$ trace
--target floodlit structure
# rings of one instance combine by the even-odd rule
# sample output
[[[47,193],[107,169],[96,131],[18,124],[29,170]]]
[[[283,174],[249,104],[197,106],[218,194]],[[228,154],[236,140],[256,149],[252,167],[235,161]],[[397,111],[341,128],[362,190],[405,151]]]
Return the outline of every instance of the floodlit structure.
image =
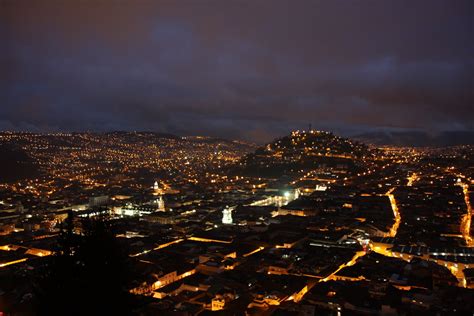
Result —
[[[232,210],[227,207],[223,210],[223,214],[222,223],[225,224],[231,224],[233,223],[232,214]]]
[[[165,208],[165,203],[163,197],[160,195],[158,199],[156,200],[157,206],[157,211],[163,211],[167,210]]]
[[[160,189],[158,181],[155,181],[152,188],[153,190],[153,194],[156,195],[160,195],[161,193],[161,189]]]

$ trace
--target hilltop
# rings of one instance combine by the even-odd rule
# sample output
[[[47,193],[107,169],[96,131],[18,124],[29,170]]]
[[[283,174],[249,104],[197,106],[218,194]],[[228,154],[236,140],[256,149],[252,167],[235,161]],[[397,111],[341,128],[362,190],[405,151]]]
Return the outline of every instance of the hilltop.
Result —
[[[266,177],[277,177],[285,174],[289,174],[304,169],[312,169],[323,166],[336,166],[348,168],[352,168],[362,163],[364,157],[370,156],[371,153],[366,145],[349,139],[337,136],[329,132],[312,130],[308,132],[302,131],[296,131],[287,136],[278,139],[259,148],[255,152],[245,156],[234,166],[232,171],[246,175]]]

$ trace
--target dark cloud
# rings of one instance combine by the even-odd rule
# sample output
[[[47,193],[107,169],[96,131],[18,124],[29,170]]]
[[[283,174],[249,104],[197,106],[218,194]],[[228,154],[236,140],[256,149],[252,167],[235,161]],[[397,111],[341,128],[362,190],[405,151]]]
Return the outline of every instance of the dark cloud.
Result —
[[[246,1],[115,1],[6,0],[0,3],[0,129],[57,130],[149,130],[189,134],[203,134],[265,140],[311,122],[315,127],[345,131],[388,127],[436,130],[451,129],[473,129],[474,74],[474,5],[472,1]]]

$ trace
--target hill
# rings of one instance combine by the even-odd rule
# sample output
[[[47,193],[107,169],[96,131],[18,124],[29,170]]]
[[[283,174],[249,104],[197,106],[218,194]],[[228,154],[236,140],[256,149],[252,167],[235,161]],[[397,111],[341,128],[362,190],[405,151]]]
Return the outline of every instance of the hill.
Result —
[[[0,183],[4,183],[13,182],[27,178],[34,178],[39,174],[37,166],[34,163],[33,159],[30,158],[24,150],[19,147],[12,144],[0,144]]]
[[[300,170],[313,169],[320,167],[337,167],[349,169],[354,168],[363,163],[363,158],[372,154],[366,145],[340,137],[328,132],[318,131],[312,131],[308,132],[304,132],[297,131],[257,149],[255,152],[247,155],[242,158],[237,165],[233,166],[232,172],[239,173],[243,175],[263,177],[278,177],[284,175],[290,175]]]

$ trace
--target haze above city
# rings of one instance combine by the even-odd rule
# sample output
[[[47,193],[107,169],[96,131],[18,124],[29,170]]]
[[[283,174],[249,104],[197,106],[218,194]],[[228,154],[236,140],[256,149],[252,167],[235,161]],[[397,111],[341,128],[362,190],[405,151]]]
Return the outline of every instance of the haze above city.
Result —
[[[0,5],[0,130],[45,132],[70,131],[151,131],[185,135],[203,135],[266,142],[312,123],[314,128],[333,131],[348,135],[377,130],[415,130],[433,133],[449,130],[473,130],[473,65],[474,48],[472,19],[474,6],[471,1],[355,1],[171,1],[47,1],[2,1]]]

